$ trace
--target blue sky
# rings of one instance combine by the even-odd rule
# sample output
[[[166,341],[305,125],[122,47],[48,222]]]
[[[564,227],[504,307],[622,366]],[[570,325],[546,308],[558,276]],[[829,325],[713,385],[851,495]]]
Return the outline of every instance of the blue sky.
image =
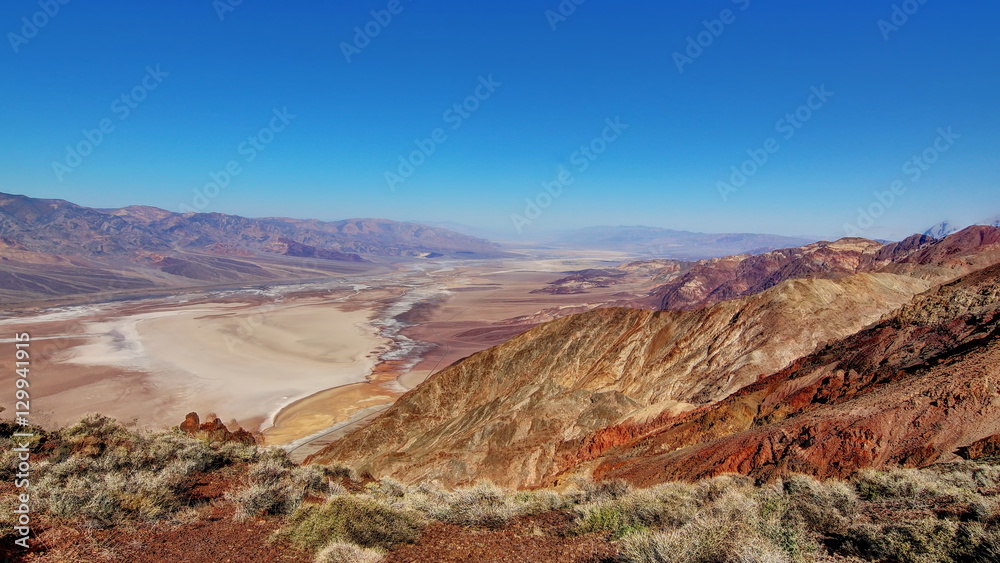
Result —
[[[171,209],[334,219],[364,217],[456,222],[529,238],[548,230],[591,225],[643,225],[713,232],[748,231],[840,237],[851,226],[867,237],[898,238],[943,219],[970,222],[1000,213],[1000,96],[1000,37],[994,31],[1000,8],[996,2],[927,0],[822,2],[737,0],[614,3],[603,0],[481,2],[388,0],[359,2],[198,0],[170,3],[8,0],[0,8],[4,86],[0,92],[0,190],[103,207],[143,204]],[[752,173],[734,190],[733,166]],[[930,157],[934,163],[907,164],[916,155]]]

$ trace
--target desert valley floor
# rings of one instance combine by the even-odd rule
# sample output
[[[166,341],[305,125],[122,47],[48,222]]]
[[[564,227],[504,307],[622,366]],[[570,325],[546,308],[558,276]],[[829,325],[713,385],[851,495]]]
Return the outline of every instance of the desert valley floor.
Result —
[[[33,409],[41,423],[54,427],[69,423],[89,412],[100,412],[144,427],[159,428],[178,424],[189,411],[220,416],[227,424],[261,432],[267,444],[285,444],[301,458],[383,410],[396,398],[442,367],[561,314],[584,311],[632,292],[637,295],[650,288],[625,285],[591,289],[585,294],[535,291],[569,271],[620,263],[625,256],[591,251],[585,255],[556,258],[544,255],[492,261],[456,261],[445,264],[414,261],[397,264],[390,273],[345,276],[324,281],[233,290],[216,290],[102,303],[16,310],[0,321],[6,332],[28,332],[35,344]],[[0,384],[12,384],[5,373]]]

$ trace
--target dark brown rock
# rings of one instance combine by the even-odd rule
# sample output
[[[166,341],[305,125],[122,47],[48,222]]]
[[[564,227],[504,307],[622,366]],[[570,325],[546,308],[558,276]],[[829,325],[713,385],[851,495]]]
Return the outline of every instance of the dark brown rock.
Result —
[[[199,428],[200,424],[200,420],[198,415],[195,411],[187,414],[183,423],[179,426],[180,430],[188,434],[195,434]]]
[[[964,459],[971,460],[989,457],[1000,456],[1000,435],[993,435],[974,442],[968,446],[960,447],[957,451],[958,455]]]

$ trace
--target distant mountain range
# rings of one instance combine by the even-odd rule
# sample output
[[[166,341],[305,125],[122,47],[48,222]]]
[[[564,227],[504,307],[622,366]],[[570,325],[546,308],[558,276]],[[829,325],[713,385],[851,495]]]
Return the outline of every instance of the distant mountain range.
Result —
[[[780,248],[796,247],[813,242],[817,239],[764,234],[740,233],[702,233],[642,226],[597,226],[561,232],[543,242],[559,248],[619,251],[647,257],[683,260],[694,260],[744,254],[756,254]]]
[[[493,258],[506,256],[495,243],[441,228],[379,219],[354,219],[332,222],[283,218],[249,218],[218,213],[176,213],[152,207],[134,206],[117,209],[94,209],[55,199],[36,199],[20,195],[0,194],[0,302],[14,302],[48,297],[111,291],[141,290],[161,286],[174,287],[194,283],[235,283],[318,277],[334,271],[351,271],[375,257],[450,258]]]

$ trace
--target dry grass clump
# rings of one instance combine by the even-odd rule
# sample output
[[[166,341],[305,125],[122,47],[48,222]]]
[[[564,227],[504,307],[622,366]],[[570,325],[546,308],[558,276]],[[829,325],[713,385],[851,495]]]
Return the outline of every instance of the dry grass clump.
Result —
[[[465,526],[479,526],[498,528],[514,517],[528,512],[528,503],[526,497],[518,495],[512,491],[501,488],[487,481],[483,481],[470,487],[459,488],[452,491],[424,489],[410,494],[409,503],[414,509],[432,519],[442,522]]]
[[[660,520],[642,522],[646,529],[635,527],[631,530],[624,530],[621,551],[623,562],[666,563],[761,562],[785,563],[813,560],[818,547],[795,516],[790,499],[780,489],[773,487],[757,488],[744,479],[724,476],[674,491],[675,505],[667,509],[669,499],[650,497],[644,513],[659,516]],[[661,519],[666,514],[671,520]],[[582,525],[589,523],[585,517]]]
[[[330,498],[323,504],[308,504],[302,506],[292,514],[286,527],[278,533],[299,548],[315,552],[333,542],[351,543],[362,547],[388,550],[400,544],[415,542],[423,523],[417,515],[391,507],[361,495],[341,495]]]
[[[572,510],[579,518],[578,533],[607,532],[616,539],[653,528],[670,528],[684,525],[695,517],[697,507],[702,504],[701,493],[705,490],[699,490],[698,486],[682,483],[667,483],[647,489],[632,490],[628,488],[620,488],[616,494],[589,496],[592,500],[578,504]]]
[[[556,510],[567,510],[574,501],[554,490],[524,491],[514,491],[500,487],[488,481],[481,481],[473,485],[449,490],[426,483],[415,486],[405,486],[391,478],[367,484],[365,495],[394,508],[419,514],[424,519],[462,526],[494,528],[500,528],[514,518]]]
[[[227,493],[226,497],[236,505],[235,518],[240,521],[259,516],[291,514],[300,506],[304,498],[310,494],[323,495],[331,493],[331,472],[319,465],[297,466],[288,459],[281,450],[268,450],[268,454],[247,467],[246,478],[247,482],[244,487]]]
[[[315,560],[316,563],[379,563],[384,561],[384,553],[378,550],[364,548],[353,544],[341,542],[333,542],[321,550],[318,554]]]
[[[741,477],[721,477],[689,485],[670,485],[684,492],[676,499],[690,511],[672,522],[656,521],[655,515],[664,513],[663,501],[652,494],[644,499],[632,493],[618,499],[579,506],[579,531],[606,531],[619,538],[622,561],[633,562],[707,563],[712,562],[800,562],[825,561],[834,556],[866,561],[927,563],[1000,561],[1000,516],[996,495],[1000,481],[1000,468],[967,463],[916,470],[864,471],[849,481],[831,480],[823,482],[798,474],[768,485],[756,486]]]
[[[954,472],[945,475],[929,470],[907,469],[895,469],[887,471],[866,470],[861,472],[852,480],[861,498],[867,501],[895,505],[901,508],[924,508],[937,504],[962,502],[972,500],[975,488],[971,475]]]
[[[974,562],[1000,561],[1000,508],[996,494],[1000,481],[1000,467],[963,462],[922,469],[897,469],[886,471],[863,471],[851,480],[868,511],[877,513],[875,517],[862,518],[849,527],[846,537],[850,550],[868,559],[926,563],[952,561]]]

